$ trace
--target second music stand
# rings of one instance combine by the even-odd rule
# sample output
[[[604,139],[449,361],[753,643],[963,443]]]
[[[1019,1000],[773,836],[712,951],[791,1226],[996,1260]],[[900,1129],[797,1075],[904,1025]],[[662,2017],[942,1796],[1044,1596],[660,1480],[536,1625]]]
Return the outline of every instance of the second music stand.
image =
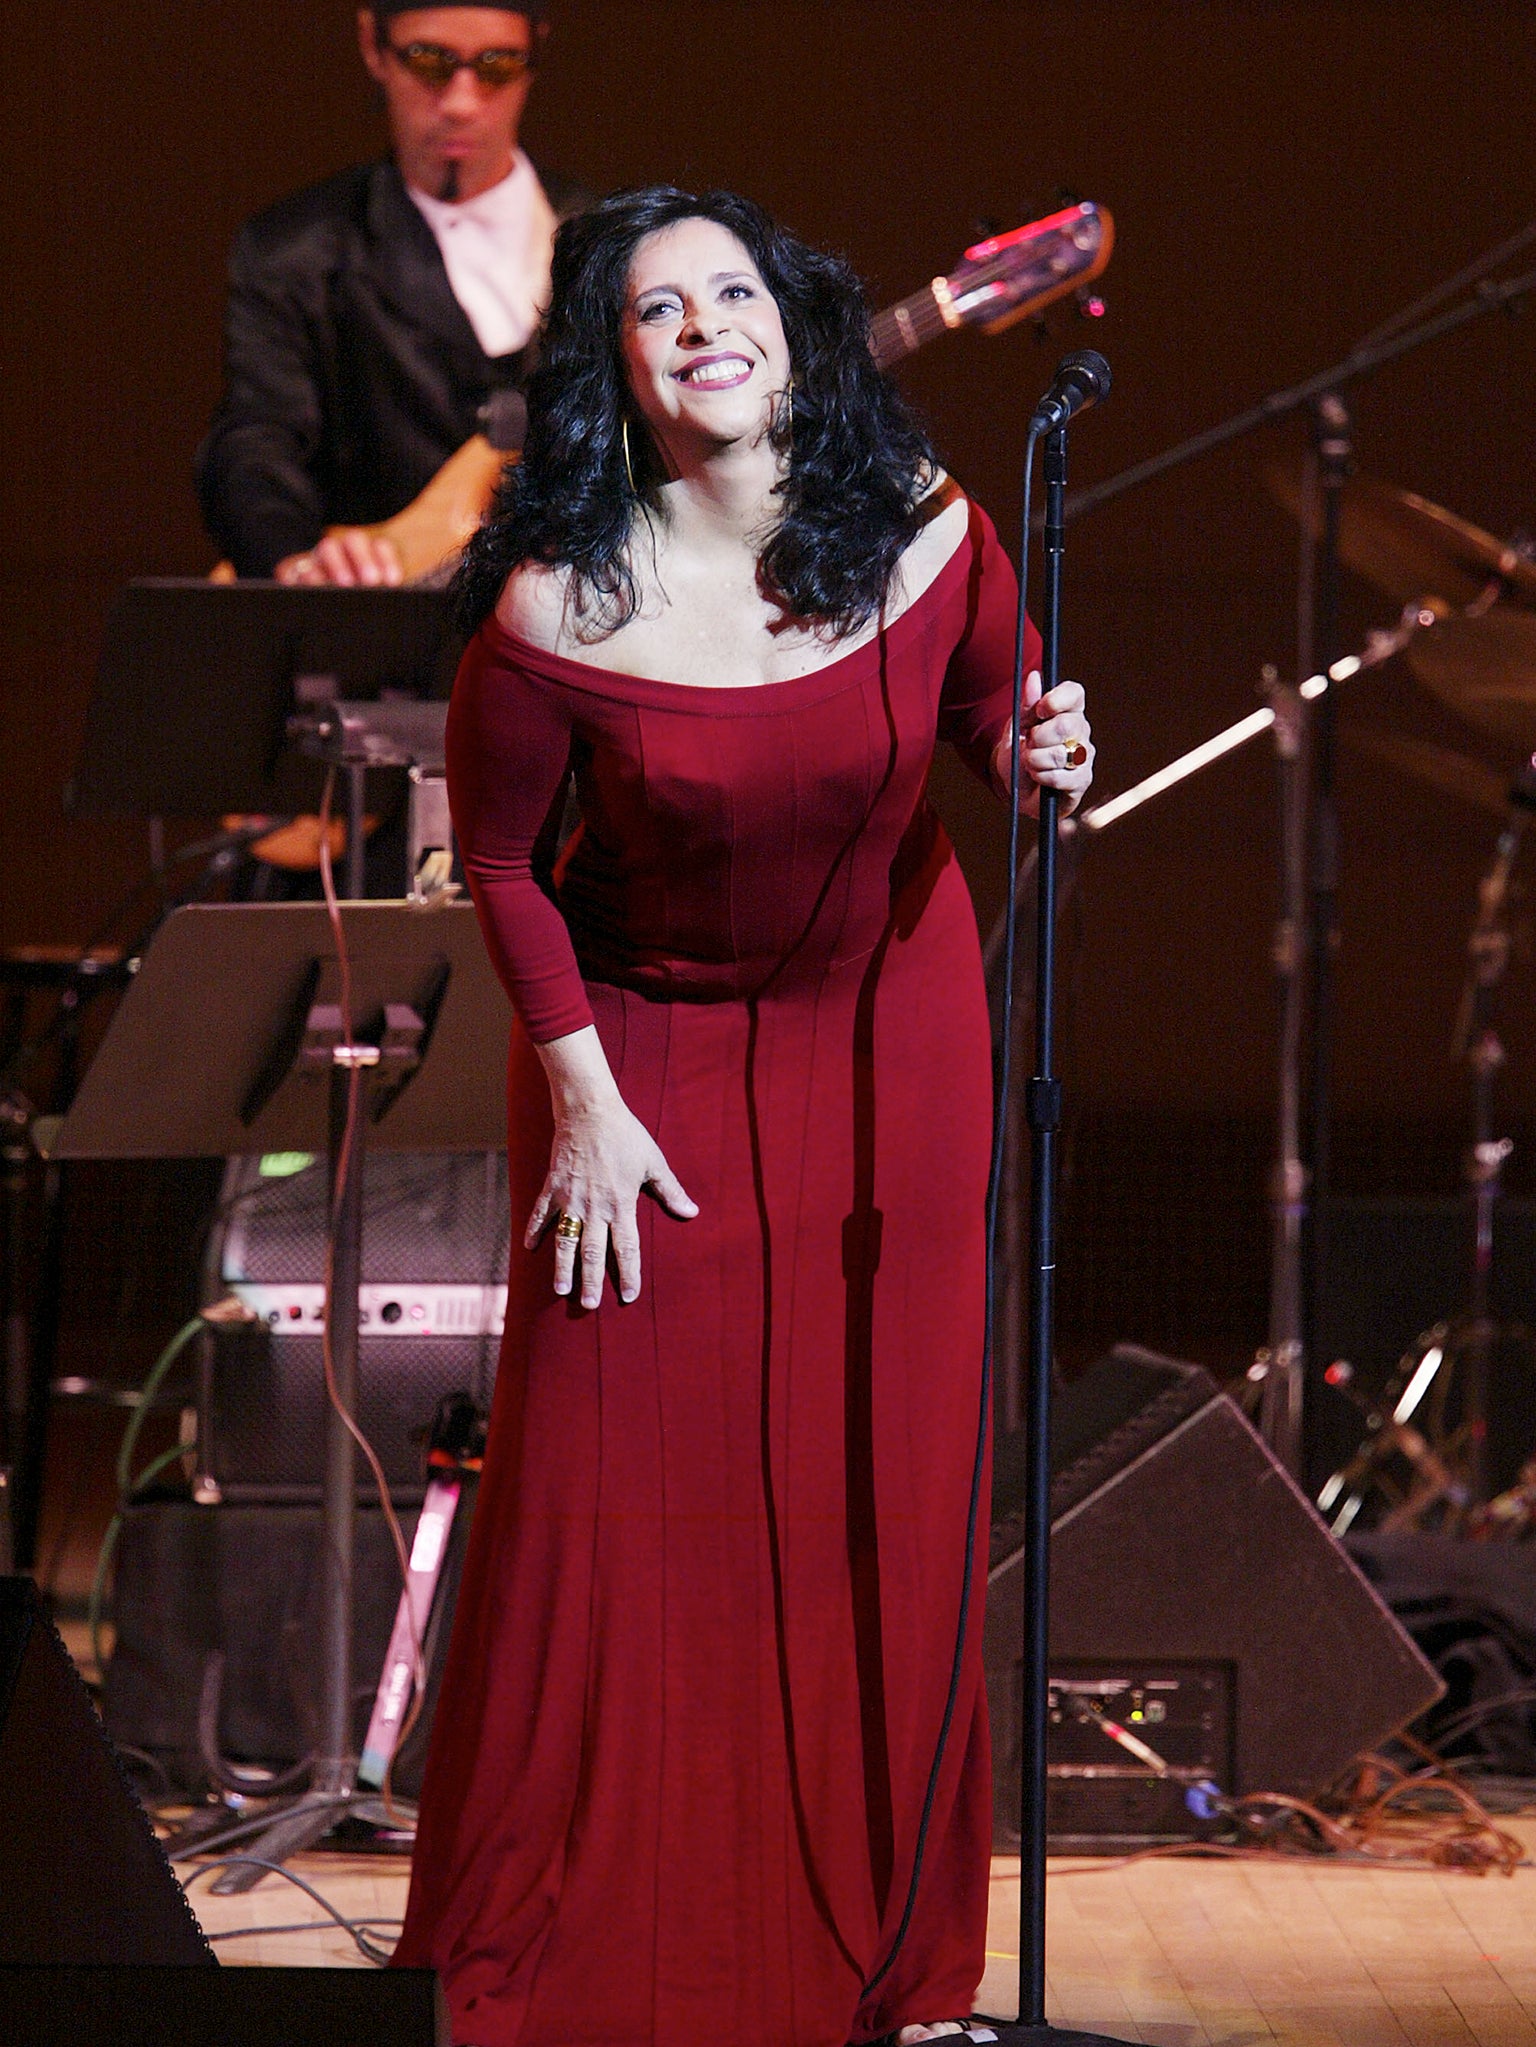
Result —
[[[58,1158],[211,1156],[324,1149],[329,1153],[332,1233],[327,1304],[334,1396],[327,1410],[322,1521],[323,1583],[319,1741],[308,1790],[183,1841],[181,1854],[206,1854],[239,1845],[265,1862],[279,1862],[317,1842],[356,1807],[358,1761],[352,1710],[353,1543],[356,1505],[355,1444],[346,1418],[356,1409],[364,1156],[368,1148],[488,1152],[505,1142],[504,1066],[510,1008],[485,955],[473,910],[465,904],[418,910],[402,902],[344,903],[339,910],[350,969],[350,1032],[343,1012],[340,964],[331,920],[322,905],[198,905],[180,908],[161,926],[49,1151]],[[255,1864],[225,1869],[215,1889],[250,1889],[263,1871]]]

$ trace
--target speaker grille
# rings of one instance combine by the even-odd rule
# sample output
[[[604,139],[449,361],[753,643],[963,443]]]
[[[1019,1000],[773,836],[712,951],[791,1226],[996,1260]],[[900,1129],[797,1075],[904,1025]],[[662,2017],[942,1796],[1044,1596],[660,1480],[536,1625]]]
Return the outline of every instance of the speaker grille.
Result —
[[[1086,1445],[1059,1475],[1062,1490],[1054,1495],[1050,1575],[1050,1643],[1053,1675],[1072,1665],[1090,1665],[1136,1679],[1164,1664],[1231,1669],[1231,1778],[1223,1790],[1313,1794],[1330,1783],[1360,1750],[1380,1742],[1435,1700],[1442,1688],[1434,1672],[1237,1408],[1196,1368],[1121,1346],[1063,1392],[1057,1445],[1081,1439]],[[1023,1653],[1022,1552],[1005,1525],[994,1538],[984,1649],[996,1749],[995,1838],[1002,1847],[1016,1834],[1019,1796],[1018,1672]],[[1116,1836],[1142,1831],[1141,1821],[1125,1807],[1104,1830]]]
[[[321,1339],[311,1326],[300,1333],[281,1326],[232,1331],[215,1339],[200,1412],[204,1467],[229,1500],[318,1500],[323,1472],[326,1407]],[[505,1155],[380,1153],[365,1159],[362,1275],[365,1284],[505,1286],[510,1229]],[[482,1334],[361,1334],[359,1349],[357,1416],[398,1498],[419,1498],[422,1488],[421,1435],[444,1394],[463,1390],[488,1409],[494,1385],[498,1340],[488,1325]],[[328,1191],[323,1159],[290,1178],[264,1178],[257,1160],[232,1161],[222,1191],[223,1224],[210,1254],[210,1292],[244,1282],[271,1286],[318,1285],[324,1278]],[[362,1497],[373,1490],[360,1478]]]

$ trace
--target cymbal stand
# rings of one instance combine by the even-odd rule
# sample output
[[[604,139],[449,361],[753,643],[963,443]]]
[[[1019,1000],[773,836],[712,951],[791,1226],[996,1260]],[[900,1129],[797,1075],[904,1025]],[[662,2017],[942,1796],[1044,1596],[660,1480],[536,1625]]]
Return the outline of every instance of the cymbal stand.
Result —
[[[1274,962],[1280,986],[1279,1081],[1275,1159],[1270,1186],[1272,1244],[1268,1344],[1258,1363],[1264,1368],[1256,1381],[1262,1434],[1288,1468],[1292,1468],[1299,1448],[1303,1407],[1303,1345],[1302,1244],[1308,1177],[1302,1154],[1300,1077],[1305,1025],[1305,930],[1307,786],[1305,705],[1297,686],[1283,684],[1273,666],[1265,670],[1265,692],[1272,712],[1279,785],[1282,910],[1274,935]]]
[[[1353,1525],[1373,1488],[1388,1501],[1379,1524],[1383,1529],[1418,1528],[1434,1513],[1453,1529],[1477,1519],[1491,1497],[1486,1443],[1493,1351],[1504,1332],[1492,1316],[1494,1221],[1512,1141],[1494,1134],[1496,1082],[1507,1056],[1496,1026],[1496,1000],[1512,947],[1507,915],[1516,860],[1536,806],[1536,764],[1527,764],[1516,779],[1490,868],[1478,885],[1478,911],[1468,940],[1468,970],[1455,1032],[1453,1057],[1467,1060],[1472,1076],[1472,1139],[1463,1161],[1471,1211],[1471,1270],[1466,1311],[1419,1334],[1375,1403],[1355,1392],[1346,1364],[1331,1365],[1327,1377],[1362,1409],[1369,1434],[1354,1458],[1330,1476],[1317,1500],[1338,1535]],[[1393,1456],[1402,1457],[1413,1474],[1406,1497],[1396,1499],[1382,1469]]]
[[[1311,1008],[1305,1155],[1309,1161],[1297,1289],[1301,1306],[1301,1348],[1291,1361],[1285,1432],[1270,1445],[1295,1477],[1300,1474],[1305,1438],[1305,1358],[1319,1356],[1321,1274],[1325,1269],[1331,1170],[1332,1029],[1335,956],[1338,950],[1339,826],[1336,792],[1336,694],[1330,689],[1314,700],[1309,722],[1311,813],[1308,846],[1308,932]],[[1351,417],[1337,391],[1323,393],[1313,406],[1317,488],[1322,517],[1311,596],[1313,630],[1301,648],[1303,671],[1330,666],[1336,655],[1341,497],[1352,461]],[[1309,522],[1303,518],[1302,547],[1309,546]]]
[[[1462,1419],[1467,1435],[1467,1496],[1473,1510],[1488,1501],[1487,1431],[1490,1361],[1495,1328],[1491,1318],[1494,1218],[1501,1194],[1503,1168],[1514,1147],[1511,1140],[1494,1133],[1495,1089],[1507,1056],[1496,1026],[1497,995],[1507,968],[1511,946],[1508,911],[1514,867],[1536,804],[1536,767],[1528,762],[1511,788],[1509,809],[1490,868],[1478,886],[1478,910],[1468,944],[1469,965],[1455,1037],[1454,1054],[1467,1059],[1472,1075],[1473,1132],[1463,1167],[1472,1207],[1472,1266],[1467,1317],[1457,1354],[1466,1361]]]

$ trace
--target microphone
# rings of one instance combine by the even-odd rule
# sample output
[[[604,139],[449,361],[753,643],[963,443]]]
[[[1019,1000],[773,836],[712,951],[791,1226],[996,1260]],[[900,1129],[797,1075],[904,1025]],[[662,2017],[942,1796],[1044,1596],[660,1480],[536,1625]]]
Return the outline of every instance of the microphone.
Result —
[[[1051,386],[1036,408],[1031,423],[1032,430],[1052,430],[1063,426],[1074,413],[1085,409],[1109,395],[1112,381],[1110,367],[1103,354],[1087,348],[1070,354],[1060,362]]]

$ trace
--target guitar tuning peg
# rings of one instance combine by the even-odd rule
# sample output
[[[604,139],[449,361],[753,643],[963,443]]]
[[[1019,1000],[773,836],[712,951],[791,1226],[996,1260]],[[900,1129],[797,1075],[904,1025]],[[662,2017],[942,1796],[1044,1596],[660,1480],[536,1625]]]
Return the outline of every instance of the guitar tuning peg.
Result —
[[[1090,287],[1079,287],[1074,295],[1079,316],[1084,318],[1101,319],[1107,314],[1107,303],[1104,298]]]

